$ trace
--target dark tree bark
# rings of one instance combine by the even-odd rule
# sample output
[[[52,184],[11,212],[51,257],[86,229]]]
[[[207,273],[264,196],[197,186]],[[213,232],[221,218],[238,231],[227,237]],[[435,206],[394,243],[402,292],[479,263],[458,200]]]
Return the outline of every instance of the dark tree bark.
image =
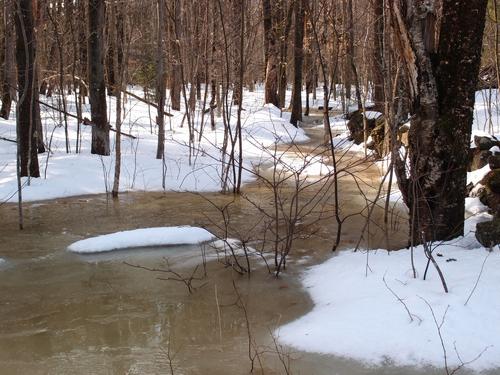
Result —
[[[406,178],[404,168],[397,168],[400,186],[410,210],[412,242],[447,240],[463,234],[464,212],[467,163],[476,87],[477,83],[487,0],[442,0],[442,15],[438,43],[434,42],[436,26],[435,2],[424,3],[413,0],[407,10],[395,4],[393,11],[397,24],[414,102],[412,125],[410,131],[409,159],[410,163],[410,177]]]
[[[17,107],[17,123],[19,156],[20,160],[20,176],[40,177],[37,150],[37,139],[39,136],[37,129],[37,119],[39,119],[38,90],[36,79],[36,43],[34,29],[33,8],[33,4],[31,0],[15,0],[15,25],[17,37],[16,38],[16,55],[18,75],[19,95],[19,99]]]
[[[158,10],[158,24],[157,47],[157,82],[156,93],[158,101],[157,115],[158,137],[156,159],[163,159],[165,138],[164,116],[165,96],[166,87],[165,83],[165,79],[163,37],[163,33],[165,21],[165,0],[157,0]]]
[[[264,42],[266,66],[265,83],[265,104],[272,104],[279,108],[278,89],[278,75],[279,71],[278,62],[278,44],[276,30],[273,24],[271,0],[263,0],[262,3],[263,9],[264,31],[265,42]]]
[[[296,0],[294,6],[295,19],[294,42],[294,78],[292,94],[292,110],[290,122],[295,126],[297,126],[299,121],[302,121],[302,102],[301,98],[302,86],[302,71],[304,56],[304,50],[303,46],[304,42],[304,15],[305,13],[304,0]]]
[[[92,125],[92,137],[91,154],[108,155],[110,154],[109,126],[107,120],[106,97],[106,92],[104,74],[104,40],[103,36],[104,28],[105,4],[104,0],[88,0],[88,13],[89,25],[88,48],[89,96],[91,108]]]
[[[12,15],[12,8],[11,0],[5,0],[3,8],[0,10],[3,14],[3,34],[0,38],[2,39],[0,55],[2,56],[1,60],[2,64],[2,70],[0,75],[1,79],[1,90],[2,95],[1,100],[2,103],[0,111],[0,116],[8,121],[10,114],[12,101],[15,96],[15,71],[14,60],[15,30]]]

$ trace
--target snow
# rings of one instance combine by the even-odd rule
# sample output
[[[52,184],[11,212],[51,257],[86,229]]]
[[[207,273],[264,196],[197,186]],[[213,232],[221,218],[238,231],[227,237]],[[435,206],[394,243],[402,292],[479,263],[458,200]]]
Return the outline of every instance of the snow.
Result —
[[[196,139],[190,162],[188,141],[189,132],[186,120],[182,127],[184,113],[183,108],[166,119],[165,163],[156,159],[157,136],[154,121],[156,112],[145,104],[128,96],[121,132],[132,134],[136,139],[122,136],[122,159],[120,191],[159,191],[163,190],[204,192],[221,190],[222,158],[221,150],[224,136],[223,118],[216,118],[216,131],[210,130],[209,115],[205,116],[203,133],[200,140],[201,117],[202,109],[199,102],[194,118]],[[75,154],[76,121],[69,118],[69,133],[71,153],[67,154],[65,148],[64,127],[59,125],[59,115],[41,105],[45,141],[53,152],[39,155],[41,178],[28,180],[23,178],[23,200],[32,201],[72,196],[103,193],[110,191],[113,183],[114,163],[115,133],[110,133],[112,155],[107,157],[90,155],[91,127],[82,126],[82,149],[80,154]],[[252,170],[253,165],[272,158],[262,147],[270,147],[278,143],[303,142],[308,139],[303,130],[292,126],[277,108],[263,104],[263,90],[252,93],[245,91],[242,116],[243,150],[244,169],[242,179],[245,184],[256,178]],[[17,195],[15,144],[0,140],[0,201],[16,201]],[[0,137],[15,139],[15,114],[13,110],[9,122],[0,118]],[[115,99],[108,96],[108,109],[110,122],[114,125],[115,113]],[[68,112],[76,113],[74,96],[67,96]],[[56,106],[58,98],[55,94],[53,98],[41,97],[41,101]],[[233,106],[230,117],[232,127],[236,126],[236,110]],[[83,117],[90,117],[90,107],[85,105]],[[142,90],[129,87],[130,91],[142,96]]]
[[[499,146],[495,146],[491,148],[490,148],[489,152],[494,155],[496,154],[500,154],[500,148]]]
[[[500,292],[500,251],[490,253],[483,248],[467,249],[452,243],[436,245],[434,254],[445,276],[451,293],[445,294],[436,271],[431,264],[426,282],[422,278],[427,260],[421,246],[415,248],[415,259],[418,277],[414,280],[411,270],[409,249],[392,252],[377,249],[368,253],[345,251],[318,266],[313,267],[306,272],[303,282],[315,304],[313,310],[303,317],[280,328],[278,333],[280,341],[301,350],[352,358],[368,364],[382,364],[388,360],[397,365],[432,365],[438,367],[444,367],[444,356],[436,326],[432,316],[433,311],[438,321],[444,321],[441,331],[446,349],[449,366],[453,368],[460,365],[457,352],[465,363],[482,353],[478,359],[467,366],[474,370],[500,367],[500,301],[497,297]],[[412,317],[413,322],[403,306],[384,284],[384,278],[388,285],[406,305]],[[465,304],[480,274],[483,261],[485,265],[478,284],[469,302]],[[367,261],[370,269],[365,277]]]
[[[373,111],[368,111],[364,112],[366,118],[369,119],[378,119],[382,114],[381,112]]]
[[[77,253],[95,253],[130,248],[160,246],[199,244],[213,240],[215,236],[203,228],[184,226],[178,226],[176,227],[167,227],[145,228],[118,232],[85,239],[76,242],[67,247],[69,251]]]
[[[471,172],[467,172],[467,184],[473,183],[471,184],[475,185],[478,183],[485,177],[487,173],[491,171],[491,170],[488,164],[482,168]]]

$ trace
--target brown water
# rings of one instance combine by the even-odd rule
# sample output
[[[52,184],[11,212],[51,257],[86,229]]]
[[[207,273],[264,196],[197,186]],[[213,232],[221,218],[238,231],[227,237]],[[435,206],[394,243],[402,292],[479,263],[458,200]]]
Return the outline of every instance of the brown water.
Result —
[[[0,256],[8,261],[0,267],[0,374],[172,374],[192,374],[246,374],[252,368],[248,353],[250,337],[252,354],[261,353],[254,361],[256,372],[270,374],[290,373],[311,374],[393,374],[418,372],[388,366],[371,369],[357,363],[332,357],[293,352],[275,345],[271,333],[278,326],[307,312],[312,306],[306,292],[300,287],[299,276],[305,266],[317,263],[329,255],[335,231],[331,196],[317,197],[318,185],[305,190],[301,197],[301,205],[318,198],[320,202],[300,226],[300,237],[295,241],[286,272],[277,280],[260,262],[254,262],[251,277],[242,276],[216,261],[207,263],[207,277],[193,283],[197,289],[191,295],[181,282],[157,280],[164,275],[127,266],[124,262],[150,267],[161,267],[168,257],[171,268],[187,277],[201,260],[201,248],[194,246],[132,250],[86,256],[67,253],[66,246],[81,238],[122,230],[153,226],[188,225],[204,226],[215,233],[221,233],[221,220],[217,208],[230,202],[230,235],[236,237],[261,238],[265,225],[261,210],[272,210],[272,195],[261,180],[244,187],[245,198],[212,193],[203,196],[186,193],[127,193],[114,202],[103,196],[77,197],[25,205],[26,229],[18,232],[16,207],[9,205],[0,206]],[[365,200],[351,178],[345,177],[340,180],[342,216],[353,215],[343,226],[341,248],[353,246],[358,240],[365,218],[359,212],[366,214]],[[370,235],[362,244],[374,247],[386,246],[388,237],[393,247],[405,245],[405,224],[400,211],[395,210],[392,227],[387,237],[376,225],[382,225],[382,209],[375,209]],[[362,189],[371,198],[381,176],[375,167],[364,164],[353,167],[366,182]],[[321,129],[310,129],[311,142],[289,153],[311,152],[321,135]],[[342,161],[344,166],[357,160],[350,155]],[[202,266],[195,275],[203,276]]]

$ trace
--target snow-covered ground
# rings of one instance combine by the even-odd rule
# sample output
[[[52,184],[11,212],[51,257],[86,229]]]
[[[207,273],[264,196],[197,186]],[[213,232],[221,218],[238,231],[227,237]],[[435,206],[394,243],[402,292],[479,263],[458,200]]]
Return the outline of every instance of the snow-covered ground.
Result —
[[[476,198],[466,198],[466,236],[454,241],[431,245],[434,256],[444,275],[449,291],[445,293],[436,269],[431,264],[425,281],[423,277],[428,260],[421,245],[413,249],[416,274],[414,279],[411,264],[411,251],[406,249],[393,252],[382,250],[358,251],[344,251],[325,262],[306,271],[303,277],[303,284],[313,299],[314,307],[312,311],[295,321],[281,327],[277,332],[280,341],[297,349],[359,360],[368,366],[392,363],[396,365],[429,365],[441,368],[447,366],[450,372],[462,365],[472,370],[500,369],[500,273],[500,252],[498,247],[491,252],[480,245],[474,237],[476,222],[491,220],[486,207]],[[472,140],[475,135],[494,135],[500,133],[496,93],[485,90],[477,93]],[[490,169],[486,167],[468,174],[468,182],[478,183]],[[339,147],[352,147],[344,134],[336,138]],[[401,195],[396,186],[390,200],[401,200]]]
[[[141,247],[162,246],[180,245],[199,244],[213,240],[215,236],[203,228],[184,226],[178,226],[176,227],[165,227],[147,228],[118,232],[85,239],[76,242],[67,247],[69,251],[77,253],[95,253],[115,250]]]
[[[313,299],[314,309],[299,319],[280,328],[277,333],[281,342],[302,350],[353,358],[369,365],[380,365],[390,363],[398,365],[430,365],[438,367],[445,367],[445,357],[450,370],[462,364],[471,361],[466,367],[475,370],[500,367],[500,277],[498,271],[500,267],[500,252],[496,250],[490,253],[476,242],[473,234],[469,233],[466,237],[454,242],[433,245],[434,255],[443,273],[450,292],[445,294],[436,269],[430,264],[426,280],[423,280],[427,259],[421,246],[414,249],[417,278],[413,278],[410,250],[395,251],[375,250],[359,252],[345,251],[322,264],[311,268],[304,275],[303,284]],[[476,225],[473,221],[487,218],[481,215],[468,221],[469,230]]]
[[[203,135],[199,140],[201,117],[201,109],[197,110],[195,121],[196,125],[194,151],[189,165],[188,128],[182,109],[166,119],[165,164],[156,159],[157,136],[154,122],[156,110],[130,97],[125,107],[122,131],[138,138],[122,137],[122,167],[120,191],[142,190],[147,191],[163,190],[163,172],[165,168],[165,190],[182,191],[217,191],[221,189],[223,129],[222,118],[218,118],[216,131],[210,130],[209,115],[205,116]],[[38,155],[42,178],[23,181],[23,200],[30,201],[88,194],[103,193],[110,190],[113,182],[115,133],[110,133],[112,149],[112,155],[106,158],[90,154],[91,129],[87,126],[82,126],[82,144],[81,153],[75,154],[76,120],[69,119],[69,133],[71,153],[66,153],[64,131],[59,114],[41,105],[45,140],[52,152]],[[302,142],[308,140],[302,129],[294,128],[276,107],[263,105],[263,90],[244,93],[244,110],[242,114],[244,167],[243,182],[250,182],[254,177],[251,167],[272,156],[261,148],[271,146],[276,143]],[[0,201],[15,201],[17,189],[15,159],[16,144],[0,140]],[[0,120],[0,137],[15,139],[15,114],[13,110],[10,121]],[[114,125],[115,107],[113,98],[108,98],[109,120]],[[73,96],[68,96],[68,112],[76,113]],[[57,106],[57,96],[52,99],[41,97],[41,101]],[[231,124],[236,125],[236,109],[232,108]],[[88,104],[82,116],[90,117]],[[142,94],[140,90],[131,89],[138,95]]]

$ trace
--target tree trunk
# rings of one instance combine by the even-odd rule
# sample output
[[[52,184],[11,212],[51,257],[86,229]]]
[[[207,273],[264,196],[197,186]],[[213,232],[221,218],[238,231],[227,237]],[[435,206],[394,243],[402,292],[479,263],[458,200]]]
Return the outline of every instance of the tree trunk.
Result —
[[[18,72],[19,95],[19,99],[17,107],[17,120],[18,142],[20,162],[20,176],[40,177],[37,150],[37,118],[39,118],[38,89],[36,82],[36,43],[34,31],[33,8],[33,4],[31,0],[15,0],[15,8],[16,14],[15,21],[17,37],[16,40],[16,56]]]
[[[384,68],[383,54],[384,8],[384,0],[374,0],[373,5],[374,20],[373,23],[373,56],[372,65],[373,87],[373,100],[376,110],[383,112],[385,99],[384,96],[384,81],[383,66]]]
[[[11,0],[5,0],[3,8],[0,11],[3,12],[3,26],[4,32],[2,38],[3,40],[1,53],[3,58],[2,71],[0,75],[1,79],[1,91],[2,95],[1,99],[2,103],[0,111],[0,116],[8,121],[10,114],[12,101],[15,96],[15,73],[14,60],[15,30],[12,15],[12,8]]]
[[[165,0],[158,0],[157,4],[158,6],[158,16],[157,54],[157,83],[156,93],[158,101],[157,114],[158,136],[156,159],[163,159],[164,151],[165,136],[164,117],[165,95],[166,88],[165,85],[164,52],[163,43],[163,29],[165,22]]]
[[[302,121],[302,102],[301,98],[302,88],[302,70],[304,55],[303,51],[304,33],[304,18],[305,8],[303,2],[306,0],[296,0],[294,5],[295,21],[294,44],[294,78],[292,94],[292,110],[290,123],[297,127],[299,121]]]
[[[88,0],[88,13],[89,25],[88,48],[88,62],[90,99],[92,123],[92,138],[91,153],[101,155],[110,155],[109,126],[107,120],[106,97],[106,92],[104,74],[104,37],[103,35],[104,29],[105,4],[104,0]]]
[[[240,56],[243,51],[240,51],[241,46],[240,41],[240,35],[244,28],[241,10],[243,6],[243,0],[234,0],[232,3],[232,20],[231,24],[232,28],[231,32],[232,40],[231,57],[233,69],[233,105],[240,105],[241,99],[242,87],[243,83],[239,78],[240,72],[243,68],[240,64]]]
[[[279,106],[278,93],[278,55],[277,57],[278,50],[276,30],[273,24],[271,0],[262,0],[264,25],[265,43],[264,42],[266,62],[265,87],[265,104],[271,103],[277,107]]]
[[[420,6],[420,2],[412,1],[407,13],[396,5],[393,9],[401,36],[400,43],[403,49],[414,100],[413,118],[409,138],[410,177],[406,179],[406,172],[400,170],[398,174],[400,186],[410,210],[411,235],[413,242],[446,240],[463,235],[467,158],[469,147],[475,95],[477,83],[487,0],[443,0],[439,42],[435,44],[436,16],[432,1],[428,7]]]
[[[172,0],[173,8],[173,19],[170,20],[171,51],[172,60],[171,62],[170,85],[171,106],[173,110],[180,110],[181,100],[181,90],[182,82],[179,51],[180,49],[177,45],[176,35],[181,36],[181,19],[180,21],[181,13],[181,5],[179,0]]]

